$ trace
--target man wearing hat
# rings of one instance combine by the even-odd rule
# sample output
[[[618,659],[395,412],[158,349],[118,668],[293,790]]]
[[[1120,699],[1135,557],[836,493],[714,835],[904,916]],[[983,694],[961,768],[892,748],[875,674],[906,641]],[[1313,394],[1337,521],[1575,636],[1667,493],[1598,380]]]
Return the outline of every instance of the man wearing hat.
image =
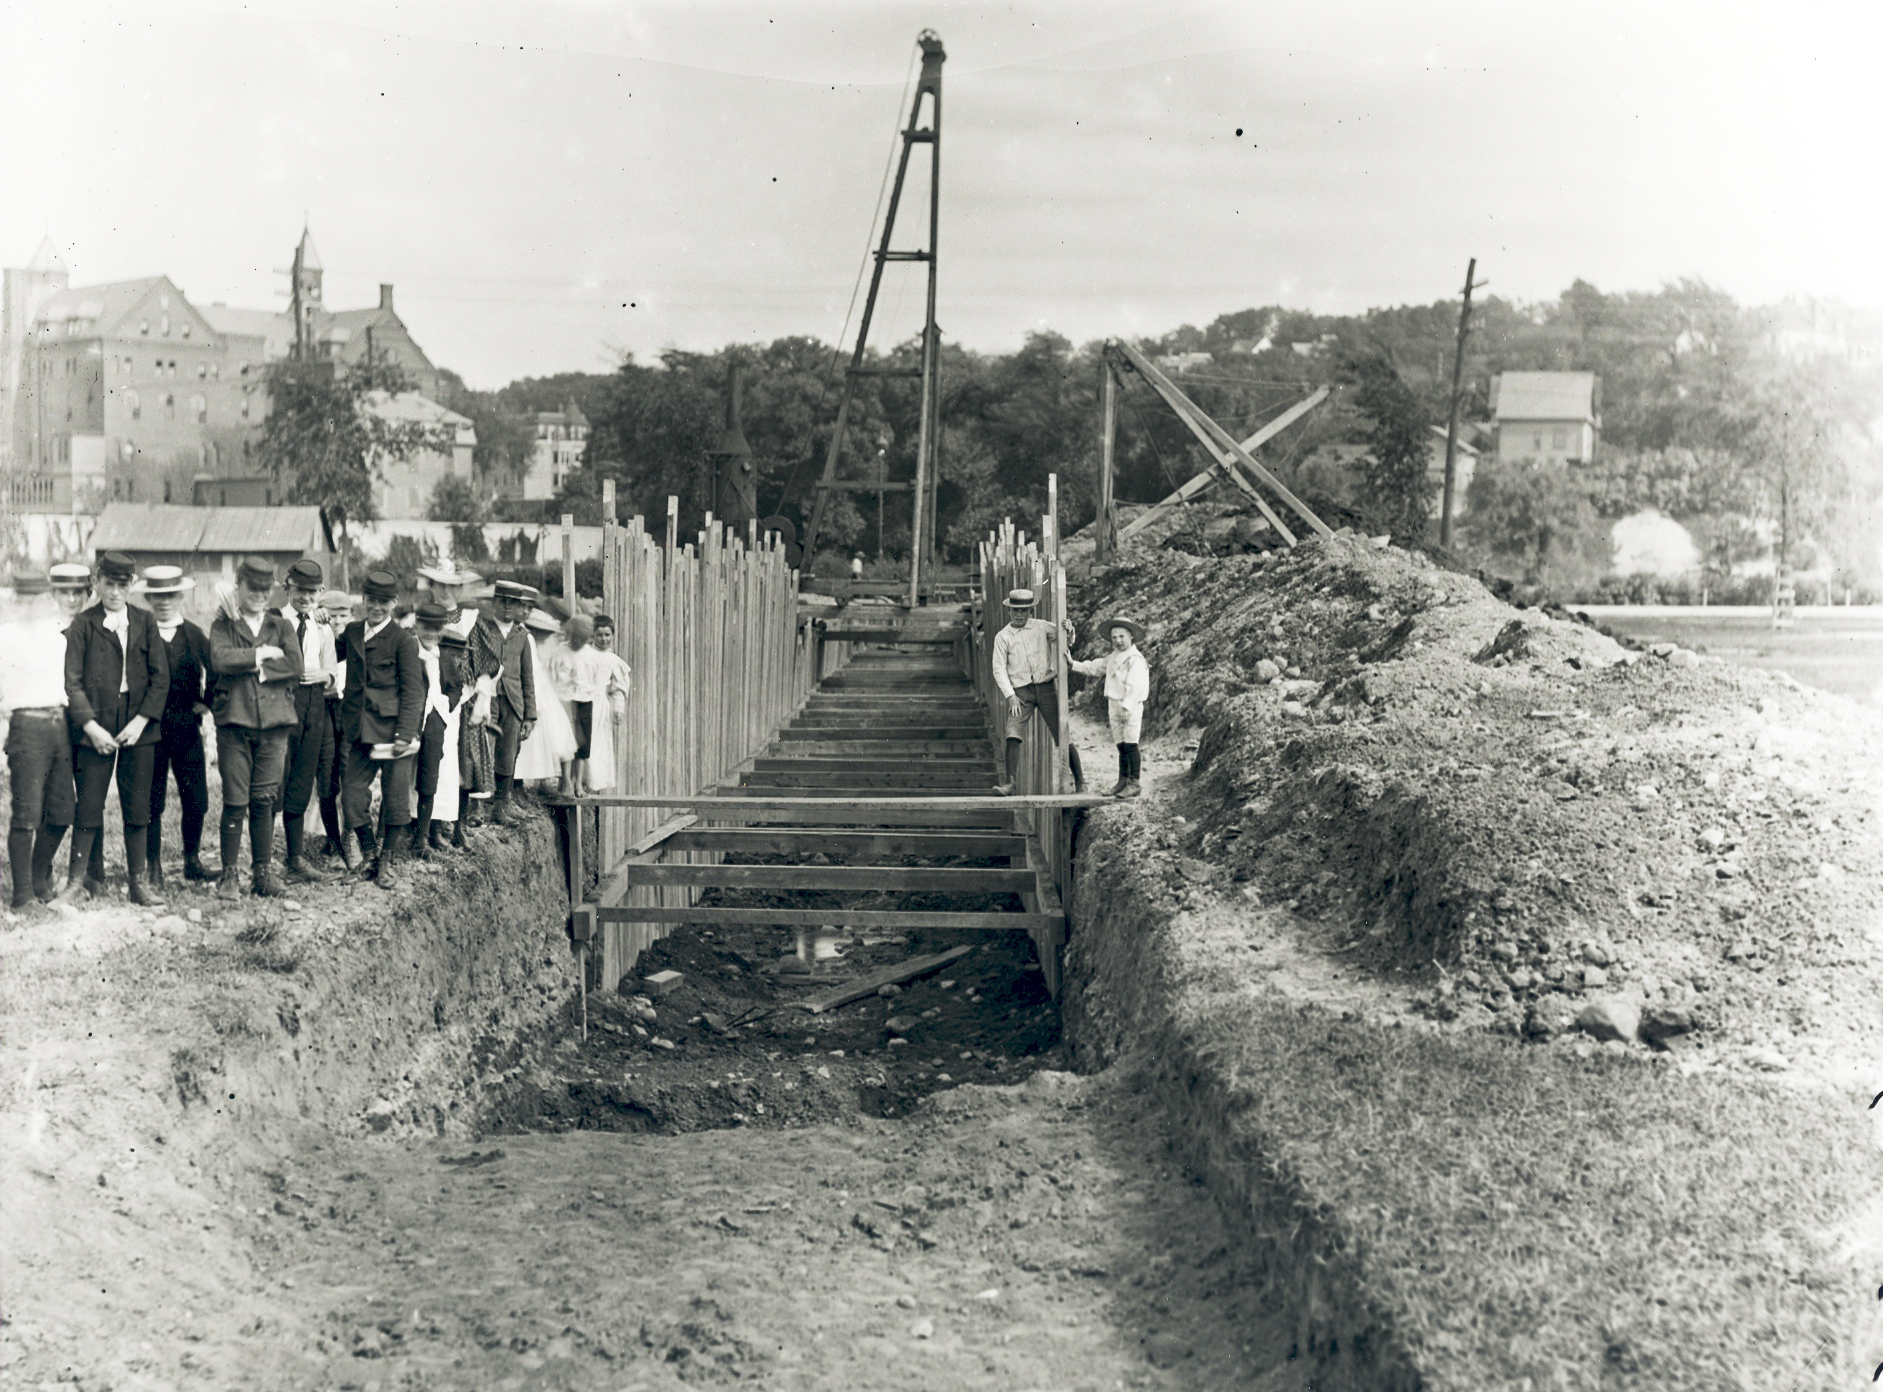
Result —
[[[185,880],[200,881],[210,878],[199,857],[208,804],[207,776],[201,718],[210,711],[213,692],[208,634],[181,615],[182,598],[196,583],[175,566],[147,566],[138,587],[150,611],[165,652],[170,678],[159,738],[154,750],[147,843],[147,870],[153,888],[163,888],[161,851],[162,823],[169,779],[173,773],[178,789]]]
[[[532,648],[525,622],[538,600],[534,588],[512,581],[498,581],[493,589],[494,614],[481,614],[471,631],[468,649],[471,675],[477,686],[477,705],[471,717],[472,722],[493,724],[497,732],[495,766],[496,792],[491,811],[492,821],[507,823],[518,748],[534,727],[537,714]]]
[[[244,821],[249,829],[253,893],[267,897],[283,896],[287,889],[272,866],[273,820],[284,777],[289,734],[296,721],[295,695],[301,672],[301,650],[291,625],[268,605],[278,577],[272,563],[252,556],[239,563],[235,588],[226,592],[210,631],[211,667],[216,683],[213,705],[223,803],[220,828],[222,862],[217,897],[237,900],[241,894],[238,868]]]
[[[105,796],[115,774],[124,825],[127,884],[131,902],[141,907],[163,907],[145,881],[151,778],[170,681],[165,651],[150,614],[127,603],[137,573],[131,556],[112,550],[98,558],[97,603],[81,611],[68,627],[64,667],[68,722],[74,743],[76,810],[68,883],[60,898],[75,903],[83,892],[102,893],[103,881],[86,874],[102,831]]]
[[[335,634],[319,604],[325,577],[320,563],[305,557],[289,565],[286,578],[290,604],[279,613],[293,631],[301,659],[301,671],[295,695],[296,722],[289,732],[282,809],[286,856],[285,878],[290,885],[324,882],[328,876],[305,859],[304,820],[317,783],[324,754],[331,761],[332,726],[327,701],[338,685]]]
[[[993,789],[1003,796],[1012,794],[1016,786],[1023,735],[1035,710],[1042,717],[1055,744],[1060,741],[1055,643],[1059,640],[1060,626],[1034,617],[1036,598],[1030,589],[1013,589],[1004,601],[1008,621],[993,640],[992,666],[995,683],[1008,704],[1007,736],[1005,746],[1005,781]],[[1077,792],[1085,790],[1078,748],[1067,743],[1068,762]],[[1069,621],[1063,626],[1068,647],[1074,639],[1074,626]]]
[[[0,649],[0,708],[9,718],[5,750],[10,776],[10,812],[7,848],[12,877],[11,908],[17,912],[51,897],[52,863],[75,814],[72,747],[66,720],[66,696],[63,674],[67,628],[90,594],[90,569],[79,563],[62,563],[52,566],[48,583],[58,612],[17,623]]]
[[[405,830],[412,818],[411,802],[425,693],[424,673],[413,633],[393,622],[392,609],[397,590],[396,576],[377,569],[364,577],[360,617],[347,627],[341,639],[347,667],[342,712],[345,749],[343,764],[343,808],[350,839],[342,842],[349,868],[376,879],[388,891],[399,887],[397,864],[403,858]],[[378,847],[370,813],[374,779],[380,779],[385,842]]]
[[[1123,798],[1140,796],[1139,744],[1143,709],[1149,693],[1148,664],[1136,644],[1143,638],[1143,625],[1120,615],[1099,621],[1098,631],[1108,636],[1112,651],[1102,658],[1071,662],[1070,667],[1083,675],[1104,675],[1110,727],[1119,754],[1119,780],[1107,795]]]

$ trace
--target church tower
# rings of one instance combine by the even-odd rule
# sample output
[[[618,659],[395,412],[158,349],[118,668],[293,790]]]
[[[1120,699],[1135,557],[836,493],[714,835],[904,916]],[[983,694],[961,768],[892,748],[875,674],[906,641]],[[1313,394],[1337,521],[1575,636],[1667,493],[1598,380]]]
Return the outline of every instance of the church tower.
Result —
[[[312,360],[315,356],[317,317],[322,311],[322,265],[306,226],[294,255],[292,270],[291,311],[294,322],[294,357],[298,360]]]

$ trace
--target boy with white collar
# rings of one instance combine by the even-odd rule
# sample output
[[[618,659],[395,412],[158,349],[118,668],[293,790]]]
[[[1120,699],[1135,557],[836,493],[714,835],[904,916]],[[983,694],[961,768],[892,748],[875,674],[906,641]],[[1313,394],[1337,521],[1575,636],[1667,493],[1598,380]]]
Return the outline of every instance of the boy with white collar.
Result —
[[[1144,626],[1128,618],[1116,615],[1097,624],[1099,631],[1107,635],[1113,650],[1103,658],[1069,662],[1071,669],[1087,676],[1104,675],[1111,733],[1119,751],[1119,779],[1107,795],[1122,798],[1140,797],[1139,744],[1143,709],[1149,692],[1148,664],[1136,643],[1142,639]]]

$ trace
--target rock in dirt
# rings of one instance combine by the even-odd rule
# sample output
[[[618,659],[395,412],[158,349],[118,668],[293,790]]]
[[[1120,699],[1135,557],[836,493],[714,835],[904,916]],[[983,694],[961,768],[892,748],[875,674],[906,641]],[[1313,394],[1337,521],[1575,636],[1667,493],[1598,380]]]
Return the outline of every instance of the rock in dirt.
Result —
[[[1690,1033],[1697,1027],[1692,1011],[1682,1006],[1660,1004],[1648,1006],[1643,1010],[1639,1030],[1640,1036],[1651,1044],[1660,1045],[1670,1038]]]
[[[684,982],[684,975],[678,971],[667,969],[644,978],[643,984],[649,996],[657,999],[669,993]]]
[[[1186,1341],[1176,1335],[1159,1333],[1149,1336],[1145,1341],[1146,1358],[1156,1367],[1162,1369],[1174,1367],[1190,1354],[1191,1350]]]
[[[1264,683],[1269,683],[1279,680],[1283,674],[1280,665],[1269,659],[1265,658],[1258,661],[1255,668],[1257,681]]]
[[[394,1103],[387,1099],[382,1098],[376,1100],[366,1111],[365,1118],[368,1125],[372,1130],[379,1132],[388,1129],[391,1124],[396,1108]]]
[[[166,914],[157,918],[151,926],[153,933],[170,933],[182,931],[187,925],[186,921],[180,914]],[[200,914],[200,910],[191,912]]]
[[[1215,869],[1206,862],[1183,856],[1179,861],[1179,870],[1185,878],[1197,883],[1208,883],[1215,878]]]
[[[1584,961],[1597,967],[1606,967],[1612,964],[1613,956],[1612,949],[1604,942],[1598,939],[1591,939],[1581,943],[1580,954]]]
[[[1583,968],[1581,972],[1582,985],[1588,989],[1595,989],[1607,985],[1607,972],[1602,966],[1588,965]]]
[[[1666,658],[1670,667],[1683,668],[1693,668],[1699,665],[1699,656],[1691,650],[1683,649],[1677,649]]]
[[[1552,1039],[1571,1030],[1577,1024],[1577,1013],[1573,1004],[1561,995],[1548,994],[1531,1004],[1525,1014],[1522,1030],[1526,1036],[1542,1040]]]
[[[1765,1047],[1754,1047],[1747,1050],[1746,1058],[1749,1063],[1762,1071],[1781,1072],[1788,1070],[1791,1066],[1789,1059],[1778,1051]]]
[[[203,920],[202,910],[197,908],[192,908],[187,911],[186,917],[188,921],[193,924],[200,924]]]
[[[876,993],[879,997],[888,998],[900,994],[901,988],[893,983],[885,983],[877,989]]]
[[[1590,1002],[1581,1009],[1576,1018],[1576,1023],[1579,1028],[1599,1040],[1616,1040],[1625,1042],[1635,1038],[1640,1027],[1640,1010],[1634,1003],[1618,997],[1602,997]]]
[[[889,1017],[884,1023],[884,1028],[887,1033],[898,1036],[906,1035],[916,1028],[919,1022],[917,1018],[905,1015]]]
[[[927,1339],[932,1338],[935,1332],[933,1322],[926,1318],[922,1318],[912,1323],[909,1330],[910,1334],[917,1339]]]

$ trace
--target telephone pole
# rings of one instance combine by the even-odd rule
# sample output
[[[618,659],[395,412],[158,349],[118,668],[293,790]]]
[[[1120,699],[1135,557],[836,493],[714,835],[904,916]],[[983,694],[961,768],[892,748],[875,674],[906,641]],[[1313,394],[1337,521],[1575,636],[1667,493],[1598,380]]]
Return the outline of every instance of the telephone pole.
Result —
[[[1450,549],[1453,537],[1456,440],[1462,385],[1462,376],[1473,290],[1479,286],[1475,281],[1475,256],[1469,262],[1458,331],[1446,439],[1440,531],[1440,546]]]

